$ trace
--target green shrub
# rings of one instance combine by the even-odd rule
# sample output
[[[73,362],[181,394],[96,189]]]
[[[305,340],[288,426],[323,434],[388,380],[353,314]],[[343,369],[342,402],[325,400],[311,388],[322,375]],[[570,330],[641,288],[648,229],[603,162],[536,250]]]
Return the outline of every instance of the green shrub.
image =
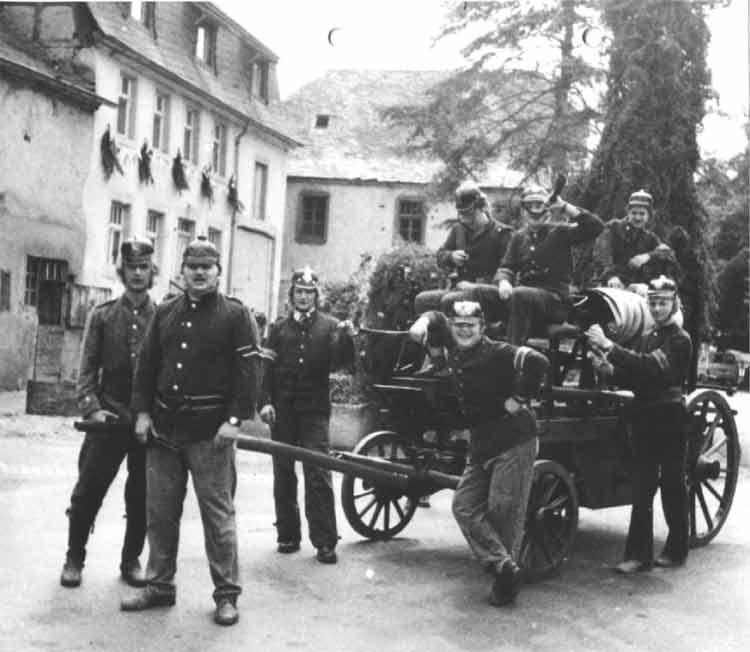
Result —
[[[379,257],[369,280],[369,289],[366,313],[368,326],[376,328],[405,330],[415,319],[414,307],[414,299],[420,291],[439,288],[444,281],[444,274],[437,266],[435,252],[424,247],[411,244],[406,244],[397,247]]]
[[[355,374],[341,371],[332,373],[330,377],[330,399],[332,403],[354,405],[368,402],[370,398],[364,373],[358,370]]]

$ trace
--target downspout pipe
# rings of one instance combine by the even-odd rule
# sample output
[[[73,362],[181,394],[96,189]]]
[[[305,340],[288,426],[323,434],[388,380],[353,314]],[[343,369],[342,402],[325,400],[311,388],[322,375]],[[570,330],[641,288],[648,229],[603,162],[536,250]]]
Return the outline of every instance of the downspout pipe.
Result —
[[[230,221],[229,247],[227,263],[226,286],[226,294],[232,294],[232,276],[237,218],[238,207],[234,205]],[[243,137],[246,135],[250,125],[250,120],[248,119],[235,139],[235,148],[234,167],[233,174],[239,202],[239,163],[240,143]]]

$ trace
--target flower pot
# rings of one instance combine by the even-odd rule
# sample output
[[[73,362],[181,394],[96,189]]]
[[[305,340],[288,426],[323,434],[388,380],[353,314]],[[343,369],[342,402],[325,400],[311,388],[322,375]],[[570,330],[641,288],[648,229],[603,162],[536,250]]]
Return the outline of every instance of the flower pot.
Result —
[[[371,403],[351,404],[333,403],[331,407],[330,428],[330,444],[332,449],[351,450],[359,441],[363,437],[374,429],[376,413],[376,406]]]

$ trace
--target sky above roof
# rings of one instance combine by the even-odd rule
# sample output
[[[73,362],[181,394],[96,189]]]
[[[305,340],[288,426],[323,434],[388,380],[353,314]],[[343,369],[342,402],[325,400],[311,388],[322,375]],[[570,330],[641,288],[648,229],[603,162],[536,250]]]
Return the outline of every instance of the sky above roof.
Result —
[[[279,56],[278,72],[281,95],[283,100],[304,84],[320,76],[328,69],[433,70],[457,68],[462,64],[459,41],[444,40],[433,45],[433,40],[443,22],[445,3],[437,0],[314,0],[276,0],[272,3],[249,3],[244,0],[218,0],[217,5]],[[746,142],[741,126],[748,110],[748,8],[746,0],[726,0],[709,14],[709,25],[712,35],[708,59],[719,100],[712,103],[710,109],[723,112],[727,116],[710,115],[705,119],[699,142],[705,154],[728,157],[742,150]]]

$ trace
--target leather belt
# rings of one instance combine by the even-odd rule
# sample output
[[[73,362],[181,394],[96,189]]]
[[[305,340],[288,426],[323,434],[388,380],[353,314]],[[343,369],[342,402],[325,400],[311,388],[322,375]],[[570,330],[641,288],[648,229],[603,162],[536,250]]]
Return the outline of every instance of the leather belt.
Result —
[[[226,405],[226,401],[224,397],[220,395],[192,395],[169,396],[160,395],[155,398],[155,405],[162,411],[172,413],[193,413],[218,410],[223,409]]]

